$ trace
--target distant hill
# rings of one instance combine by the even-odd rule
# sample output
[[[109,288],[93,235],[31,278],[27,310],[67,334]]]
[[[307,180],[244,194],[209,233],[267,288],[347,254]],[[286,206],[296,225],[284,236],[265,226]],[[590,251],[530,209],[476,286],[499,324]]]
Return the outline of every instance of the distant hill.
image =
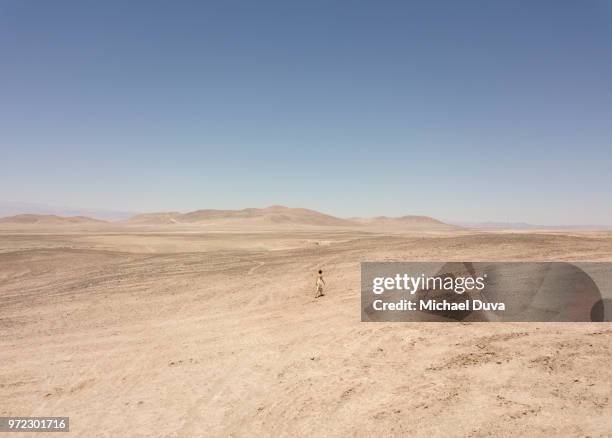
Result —
[[[45,204],[22,202],[14,202],[0,201],[0,217],[14,216],[23,214],[46,215],[52,215],[64,217],[81,216],[103,220],[123,220],[131,217],[137,213],[122,211],[93,209],[69,207]]]
[[[249,208],[237,210],[225,210],[203,209],[185,213],[177,212],[162,212],[138,214],[126,220],[108,222],[81,215],[67,216],[51,214],[21,214],[0,218],[0,225],[20,226],[43,225],[49,226],[102,224],[106,226],[163,226],[204,227],[210,230],[304,230],[327,227],[378,232],[431,231],[457,230],[462,227],[447,224],[428,216],[417,216],[358,218],[345,219],[304,208],[293,208],[277,205],[264,208]]]
[[[178,219],[182,214],[178,212],[162,212],[158,213],[145,213],[136,215],[121,222],[131,224],[153,225],[174,224],[179,223]]]
[[[354,218],[353,220],[361,223],[368,224],[409,224],[422,225],[420,224],[429,225],[448,225],[440,221],[431,217],[425,216],[417,216],[405,215],[407,216],[395,217],[380,216],[369,218]]]
[[[540,225],[521,222],[492,222],[472,222],[458,223],[456,224],[467,228],[485,230],[607,230],[612,229],[611,225],[588,224],[580,225]]]
[[[27,225],[31,224],[46,225],[81,224],[106,223],[104,221],[82,216],[65,217],[54,215],[25,214],[18,215],[0,218],[0,224],[12,224]]]
[[[445,230],[460,229],[460,227],[449,225],[430,217],[422,216],[405,216],[397,218],[384,217],[343,219],[312,210],[301,208],[291,208],[277,205],[265,208],[250,208],[238,210],[222,210],[204,209],[186,213],[168,212],[139,214],[123,222],[128,224],[155,225],[176,224],[181,225],[195,224],[217,226],[246,227],[250,226],[267,228],[300,226],[309,227],[341,227],[368,230],[405,231],[414,230]]]
[[[369,218],[352,218],[353,221],[365,226],[377,228],[384,230],[426,230],[453,230],[460,229],[461,227],[447,224],[431,217],[425,216],[419,216],[405,215],[407,216],[395,217],[380,216]]]
[[[139,214],[124,222],[132,224],[147,224],[151,225],[166,224],[193,224],[262,225],[296,225],[319,226],[349,226],[354,225],[351,221],[335,217],[312,210],[300,208],[292,208],[281,206],[273,206],[265,208],[250,208],[239,210],[216,210],[210,209],[198,210],[187,213],[170,212]]]

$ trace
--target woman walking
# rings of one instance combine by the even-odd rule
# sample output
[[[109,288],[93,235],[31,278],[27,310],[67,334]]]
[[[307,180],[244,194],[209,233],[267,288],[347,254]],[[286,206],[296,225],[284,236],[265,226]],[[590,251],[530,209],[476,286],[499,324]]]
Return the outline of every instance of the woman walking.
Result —
[[[317,298],[325,295],[323,291],[323,287],[325,284],[325,282],[323,278],[323,271],[319,270],[315,285],[316,287],[316,293],[315,298]]]

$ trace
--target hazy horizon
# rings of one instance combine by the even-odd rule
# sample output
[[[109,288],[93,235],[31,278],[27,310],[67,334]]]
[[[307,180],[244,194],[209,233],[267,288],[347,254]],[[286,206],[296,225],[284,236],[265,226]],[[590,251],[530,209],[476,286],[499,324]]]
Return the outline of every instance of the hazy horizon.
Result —
[[[305,3],[263,2],[202,3],[198,2],[28,2],[11,0],[0,3],[1,102],[0,107],[0,199],[132,212],[187,211],[203,208],[236,209],[277,204],[315,209],[338,217],[424,215],[450,222],[521,222],[546,225],[612,224],[612,86],[612,7],[608,1],[469,2],[309,2]]]
[[[127,219],[139,214],[171,212],[187,213],[199,210],[225,210],[208,206],[179,211],[166,209],[151,211],[129,211],[90,207],[60,206],[56,205],[22,202],[10,202],[0,201],[0,218],[14,216],[22,214],[32,214],[66,216],[82,216],[111,221]],[[484,219],[474,219],[467,221],[436,217],[425,213],[415,213],[408,212],[392,217],[409,216],[427,216],[449,224],[471,227],[484,226],[498,228],[506,225],[512,228],[523,226],[564,227],[612,227],[612,224],[598,223],[582,223],[578,224],[560,223],[531,223],[524,221],[495,221]],[[388,215],[374,213],[361,216],[345,216],[335,215],[329,212],[314,208],[302,206],[272,204],[260,206],[250,206],[228,209],[226,210],[239,210],[251,208],[260,209],[278,206],[290,208],[304,208],[344,219],[359,218],[368,218]]]

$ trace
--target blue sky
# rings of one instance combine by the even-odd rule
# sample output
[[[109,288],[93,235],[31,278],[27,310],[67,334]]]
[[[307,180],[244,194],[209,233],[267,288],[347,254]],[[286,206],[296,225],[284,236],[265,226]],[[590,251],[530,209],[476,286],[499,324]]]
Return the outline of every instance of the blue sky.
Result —
[[[605,1],[508,1],[336,2],[326,1],[280,2],[56,1],[1,0],[0,11],[0,200],[138,211],[187,210],[202,208],[239,208],[279,204],[311,208],[341,216],[423,214],[454,221],[523,221],[542,224],[612,223],[612,3]]]

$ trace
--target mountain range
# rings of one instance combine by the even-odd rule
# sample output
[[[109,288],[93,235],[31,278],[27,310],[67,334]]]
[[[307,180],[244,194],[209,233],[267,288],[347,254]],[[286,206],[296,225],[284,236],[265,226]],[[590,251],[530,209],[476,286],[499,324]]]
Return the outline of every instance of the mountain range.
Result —
[[[75,216],[82,216],[107,221],[128,219],[136,214],[135,212],[112,210],[93,209],[69,207],[46,204],[22,202],[12,202],[0,201],[0,217],[4,217],[23,214],[44,215],[52,215],[64,217]]]
[[[60,207],[42,204],[11,202],[0,202],[0,224],[11,226],[22,225],[100,225],[107,223],[129,226],[141,225],[145,226],[172,225],[242,228],[251,226],[269,228],[306,227],[344,227],[385,231],[404,230],[441,230],[464,229],[499,230],[601,230],[612,229],[611,225],[537,225],[521,222],[445,222],[426,216],[409,215],[398,217],[379,216],[366,218],[355,217],[349,218],[341,218],[304,208],[293,208],[277,205],[264,208],[249,208],[238,210],[201,209],[186,213],[176,212],[134,213],[135,212]]]
[[[443,230],[460,229],[456,226],[447,224],[433,218],[424,216],[404,216],[396,218],[382,216],[370,218],[357,218],[343,219],[313,210],[302,208],[292,208],[276,205],[271,207],[261,208],[249,208],[238,210],[223,210],[203,209],[186,213],[174,212],[164,212],[137,214],[127,219],[112,222],[112,224],[153,226],[158,225],[177,225],[190,226],[197,225],[215,228],[219,227],[236,229],[245,227],[266,228],[319,227],[335,227],[390,230],[421,230],[428,229]],[[15,225],[50,225],[103,224],[107,222],[101,220],[82,216],[73,216],[65,217],[57,215],[25,214],[20,214],[0,219],[0,224]]]

